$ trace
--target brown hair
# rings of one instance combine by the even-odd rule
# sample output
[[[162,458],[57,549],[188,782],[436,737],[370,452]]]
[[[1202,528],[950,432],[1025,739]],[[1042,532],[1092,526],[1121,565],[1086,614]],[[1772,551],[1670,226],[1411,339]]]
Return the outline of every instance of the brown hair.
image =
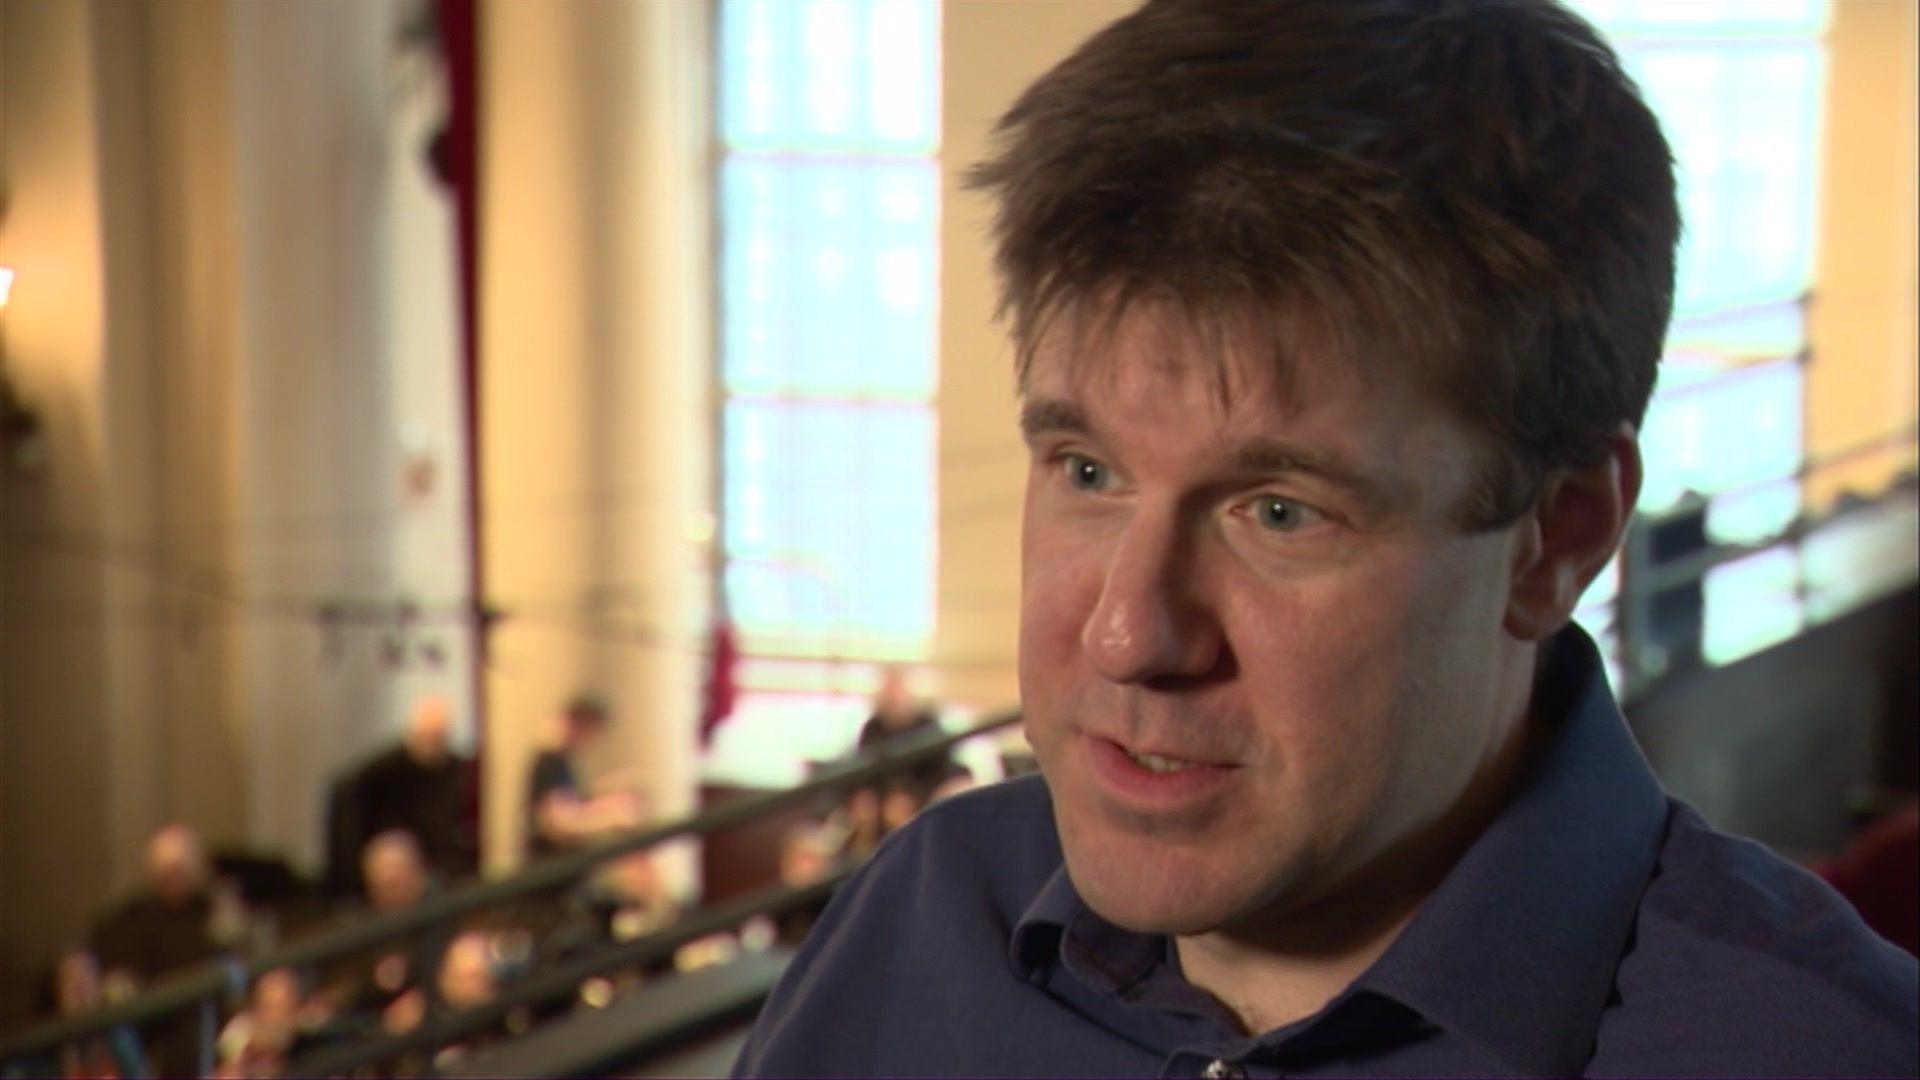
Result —
[[[1164,301],[1196,318],[1256,311],[1328,332],[1363,371],[1370,355],[1396,355],[1419,368],[1494,449],[1465,517],[1471,527],[1498,528],[1526,512],[1553,471],[1597,463],[1618,425],[1643,419],[1671,308],[1678,216],[1669,146],[1610,49],[1585,22],[1548,0],[1151,0],[1099,33],[1029,88],[1000,122],[998,153],[972,171],[969,182],[995,195],[1002,317],[1011,317],[1024,381],[1036,343],[1057,316],[1079,303],[1117,311],[1138,300]]]

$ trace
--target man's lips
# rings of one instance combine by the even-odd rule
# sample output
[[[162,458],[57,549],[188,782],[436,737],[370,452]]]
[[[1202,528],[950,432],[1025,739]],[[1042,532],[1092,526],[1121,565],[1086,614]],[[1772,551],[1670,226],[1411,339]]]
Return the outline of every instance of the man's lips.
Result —
[[[1085,732],[1089,738],[1110,743],[1132,758],[1153,758],[1188,766],[1204,766],[1222,769],[1238,768],[1238,763],[1216,752],[1155,741],[1139,742],[1093,732]]]
[[[1082,738],[1090,768],[1098,788],[1121,804],[1160,814],[1190,807],[1221,792],[1239,770],[1239,766],[1199,760],[1192,750],[1169,747],[1161,743],[1148,743],[1157,750],[1136,749],[1113,739],[1089,734]]]

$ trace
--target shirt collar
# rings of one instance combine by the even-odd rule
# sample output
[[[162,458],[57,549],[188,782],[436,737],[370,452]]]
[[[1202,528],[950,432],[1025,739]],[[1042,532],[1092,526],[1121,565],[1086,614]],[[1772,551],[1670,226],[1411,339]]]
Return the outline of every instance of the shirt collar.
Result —
[[[1163,936],[1134,933],[1115,926],[1091,910],[1078,896],[1063,864],[1051,875],[1015,927],[1012,938],[1011,960],[1021,976],[1033,979],[1055,964],[1061,964],[1093,989],[1121,996],[1148,974],[1165,955],[1166,940]]]
[[[1591,1055],[1598,1024],[1658,852],[1668,813],[1664,793],[1634,741],[1606,683],[1598,651],[1584,632],[1571,626],[1550,644],[1534,703],[1535,722],[1553,726],[1499,817],[1472,845],[1386,954],[1359,981],[1359,985],[1390,995],[1521,1072],[1565,1075],[1578,1072]]]
[[[1634,742],[1606,683],[1597,650],[1584,632],[1571,626],[1549,644],[1534,699],[1535,722],[1552,726],[1498,818],[1472,845],[1389,950],[1342,997],[1369,990],[1395,999],[1519,1072],[1563,1075],[1578,1072],[1591,1053],[1597,1028],[1665,827],[1667,801]],[[1021,976],[1038,982],[1057,963],[1097,990],[1119,994],[1144,977],[1164,955],[1164,937],[1121,931],[1092,912],[1077,895],[1062,865],[1037,894],[1013,930],[1010,959]]]

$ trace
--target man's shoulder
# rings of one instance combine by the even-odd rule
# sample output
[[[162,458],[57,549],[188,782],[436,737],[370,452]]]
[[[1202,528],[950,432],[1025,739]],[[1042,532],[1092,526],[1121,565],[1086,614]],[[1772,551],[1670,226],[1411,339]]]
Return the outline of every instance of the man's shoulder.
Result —
[[[1675,1032],[1671,1016],[1688,1017],[1678,1054],[1718,1068],[1747,1063],[1741,1071],[1814,1073],[1913,1070],[1920,1051],[1920,967],[1912,957],[1875,935],[1842,897],[1818,878],[1752,841],[1716,831],[1684,803],[1675,805],[1657,869],[1641,902],[1633,944],[1623,960],[1616,987],[1620,999],[1601,1034],[1603,1057],[1611,1035],[1631,1045],[1657,1029]]]
[[[961,793],[931,806],[885,840],[865,868],[842,891],[848,907],[876,907],[896,916],[890,919],[871,912],[861,912],[862,927],[874,930],[896,920],[904,931],[924,926],[929,915],[945,920],[983,920],[1008,930],[1062,862],[1049,797],[1040,777],[1030,776]]]
[[[897,859],[914,852],[913,857],[934,858],[958,871],[970,869],[991,871],[1030,866],[1047,868],[1042,880],[1058,865],[1061,854],[1055,830],[1051,802],[1045,784],[1037,774],[967,790],[932,804],[886,839],[881,849]],[[987,867],[975,864],[979,856],[986,856]]]
[[[1008,957],[1013,926],[1061,862],[1049,801],[1041,781],[1036,776],[997,784],[942,800],[886,839],[866,865],[837,892],[766,1004],[736,1071],[746,1075],[855,1075],[894,1072],[978,1072],[978,1037],[959,1033],[949,1021],[964,1014],[991,1029],[1018,1026],[1033,992],[1015,973]]]
[[[394,774],[406,769],[412,763],[402,743],[395,743],[376,751],[362,759],[354,772],[363,783],[377,783],[390,779]]]

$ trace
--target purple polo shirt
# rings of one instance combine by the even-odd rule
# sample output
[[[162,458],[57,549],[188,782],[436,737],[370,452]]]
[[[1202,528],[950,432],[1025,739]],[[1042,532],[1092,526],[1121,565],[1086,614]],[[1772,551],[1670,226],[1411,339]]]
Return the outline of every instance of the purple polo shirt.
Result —
[[[941,803],[892,836],[835,898],[770,998],[736,1067],[737,1076],[944,1075],[1012,1076],[1913,1075],[1920,1072],[1920,978],[1914,958],[1875,936],[1831,888],[1757,844],[1713,831],[1692,808],[1666,797],[1626,729],[1589,638],[1573,628],[1556,639],[1535,697],[1535,719],[1552,727],[1499,817],[1473,844],[1382,957],[1317,1014],[1271,1031],[1245,1036],[1221,1003],[1183,979],[1170,939],[1111,926],[1080,901],[1065,872],[1045,785],[1036,777],[994,786]]]

